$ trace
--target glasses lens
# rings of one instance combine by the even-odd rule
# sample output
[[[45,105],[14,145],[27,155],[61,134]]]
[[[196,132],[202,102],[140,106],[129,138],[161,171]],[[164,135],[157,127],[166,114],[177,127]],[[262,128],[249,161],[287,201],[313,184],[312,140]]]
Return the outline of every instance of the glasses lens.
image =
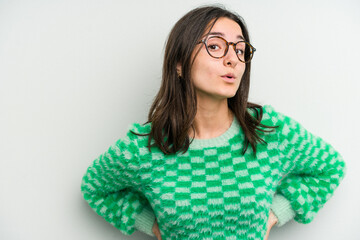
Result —
[[[219,58],[223,57],[227,48],[227,43],[224,39],[217,37],[211,37],[207,39],[206,43],[206,47],[208,52],[212,57]],[[254,51],[253,47],[248,43],[243,41],[238,41],[240,42],[237,42],[235,46],[236,46],[235,50],[238,57],[240,61],[244,62],[248,62],[252,59]]]
[[[219,58],[223,57],[227,46],[225,41],[223,39],[216,37],[212,37],[207,40],[207,48],[208,52],[212,57]]]
[[[238,42],[236,45],[236,49],[237,55],[240,61],[245,62],[247,62],[251,60],[253,55],[253,50],[251,46],[246,42]]]

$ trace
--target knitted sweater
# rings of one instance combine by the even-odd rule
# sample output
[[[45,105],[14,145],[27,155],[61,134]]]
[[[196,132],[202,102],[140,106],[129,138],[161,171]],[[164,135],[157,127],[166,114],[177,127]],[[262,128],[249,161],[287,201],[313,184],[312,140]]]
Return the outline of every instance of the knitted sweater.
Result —
[[[267,143],[258,143],[256,158],[250,146],[243,156],[244,133],[235,117],[229,129],[219,137],[208,139],[193,139],[187,152],[168,155],[164,155],[157,147],[152,147],[151,152],[147,149],[148,136],[138,136],[129,131],[127,136],[117,141],[103,154],[99,156],[87,170],[83,178],[81,188],[84,198],[96,212],[117,228],[124,234],[129,235],[138,230],[153,236],[152,227],[156,217],[163,240],[184,239],[224,239],[228,240],[245,239],[263,240],[266,233],[270,208],[278,219],[277,227],[292,219],[301,223],[310,223],[318,211],[333,194],[345,174],[345,164],[340,155],[332,146],[303,128],[298,122],[276,111],[271,106],[267,105],[262,108],[264,112],[262,124],[279,127],[274,131],[260,135]],[[151,127],[151,123],[143,125],[133,124],[129,130],[139,133],[148,133]]]

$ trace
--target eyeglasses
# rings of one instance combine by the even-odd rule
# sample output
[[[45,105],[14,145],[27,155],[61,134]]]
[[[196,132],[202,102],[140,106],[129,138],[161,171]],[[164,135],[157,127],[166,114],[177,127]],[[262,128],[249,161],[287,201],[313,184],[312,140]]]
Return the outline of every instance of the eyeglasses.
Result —
[[[217,36],[213,36],[215,37],[210,37],[204,40],[202,40],[197,44],[204,43],[207,51],[210,56],[218,59],[223,57],[227,54],[229,47],[229,45],[232,45],[235,52],[238,58],[241,62],[246,63],[250,62],[256,50],[251,44],[245,41],[239,41],[235,43],[231,42],[227,42],[224,38]]]

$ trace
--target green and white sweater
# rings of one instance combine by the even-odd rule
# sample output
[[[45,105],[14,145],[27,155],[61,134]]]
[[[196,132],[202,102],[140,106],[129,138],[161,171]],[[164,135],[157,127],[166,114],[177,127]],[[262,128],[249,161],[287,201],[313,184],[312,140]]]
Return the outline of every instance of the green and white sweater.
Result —
[[[269,126],[279,125],[274,132],[263,133],[262,137],[268,144],[257,144],[256,159],[250,146],[244,156],[241,152],[244,141],[244,134],[236,118],[229,129],[219,137],[208,139],[194,139],[186,153],[165,155],[155,146],[150,153],[147,148],[148,137],[134,135],[130,130],[139,133],[148,133],[152,125],[133,124],[126,137],[119,140],[93,162],[83,177],[81,188],[84,198],[96,212],[117,228],[124,234],[129,235],[138,230],[153,236],[152,227],[156,217],[163,240],[184,239],[224,239],[228,240],[245,239],[264,240],[270,208],[279,219],[277,226],[282,225],[293,218],[300,223],[310,223],[318,211],[333,194],[345,174],[345,163],[340,155],[333,147],[317,136],[313,135],[294,120],[276,111],[270,105],[263,106],[264,113],[262,123]]]

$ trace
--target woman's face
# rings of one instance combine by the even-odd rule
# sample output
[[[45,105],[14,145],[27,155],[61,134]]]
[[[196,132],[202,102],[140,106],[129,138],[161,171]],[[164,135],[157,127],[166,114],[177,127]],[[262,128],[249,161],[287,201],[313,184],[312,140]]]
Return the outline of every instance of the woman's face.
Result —
[[[201,43],[194,49],[194,54],[201,48],[195,59],[191,72],[191,78],[195,88],[198,97],[212,97],[210,98],[221,100],[233,97],[236,93],[240,84],[242,76],[245,70],[245,64],[239,60],[232,46],[230,44],[227,54],[223,58],[217,59],[210,56],[206,49],[205,44]],[[239,25],[233,20],[226,18],[219,18],[214,25],[209,35],[209,36],[220,36],[229,42],[233,42],[235,43],[243,39],[242,31]]]

